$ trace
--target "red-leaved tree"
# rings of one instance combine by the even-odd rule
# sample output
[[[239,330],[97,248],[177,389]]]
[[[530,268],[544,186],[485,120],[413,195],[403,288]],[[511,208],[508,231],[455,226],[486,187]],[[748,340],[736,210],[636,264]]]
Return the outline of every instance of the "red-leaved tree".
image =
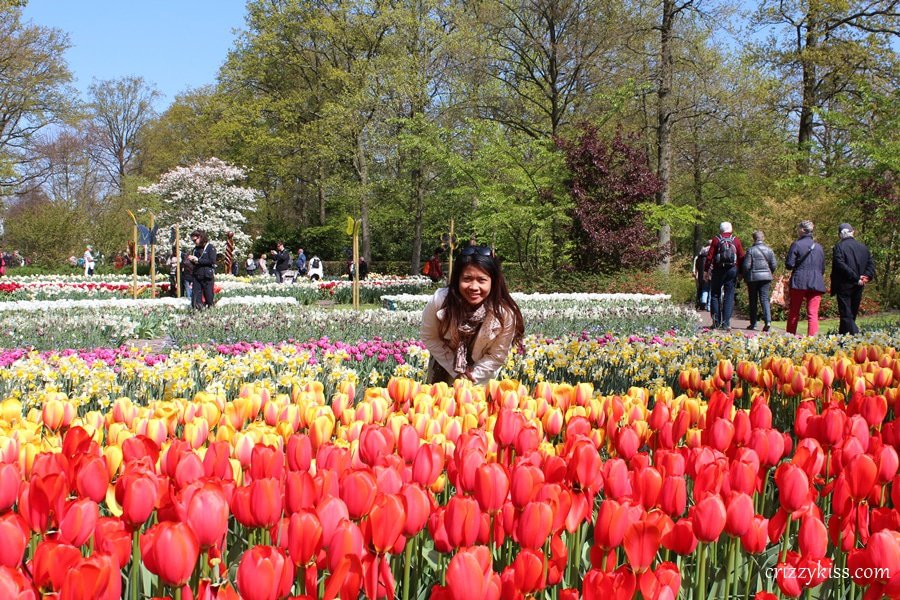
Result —
[[[569,189],[574,201],[573,216],[574,231],[573,236],[578,246],[573,256],[577,268],[613,272],[623,269],[649,267],[657,263],[662,253],[655,236],[645,225],[638,207],[640,203],[652,201],[660,186],[660,182],[651,169],[646,154],[634,144],[634,138],[619,131],[611,141],[603,139],[594,125],[584,124],[574,140],[562,140],[558,142],[565,154],[571,177]]]

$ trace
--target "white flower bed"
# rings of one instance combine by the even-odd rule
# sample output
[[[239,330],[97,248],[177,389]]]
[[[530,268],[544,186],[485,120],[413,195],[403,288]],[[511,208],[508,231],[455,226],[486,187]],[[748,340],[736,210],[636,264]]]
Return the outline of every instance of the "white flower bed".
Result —
[[[671,306],[671,297],[666,294],[635,294],[615,293],[609,294],[587,293],[536,293],[532,294],[512,293],[513,298],[523,310],[529,309],[542,310],[548,309],[555,310],[568,308],[583,309],[597,309],[599,304],[607,309],[662,307]],[[383,307],[390,310],[422,310],[432,295],[397,294],[382,296]]]
[[[134,310],[173,309],[184,310],[190,308],[190,301],[186,298],[179,298],[164,297],[153,299],[75,299],[36,301],[16,301],[0,303],[0,312],[33,312],[79,310],[103,310],[109,312]],[[232,297],[222,298],[217,301],[217,306],[236,305],[240,306],[267,305],[299,305],[298,301],[293,297],[267,296],[252,296],[248,297]]]

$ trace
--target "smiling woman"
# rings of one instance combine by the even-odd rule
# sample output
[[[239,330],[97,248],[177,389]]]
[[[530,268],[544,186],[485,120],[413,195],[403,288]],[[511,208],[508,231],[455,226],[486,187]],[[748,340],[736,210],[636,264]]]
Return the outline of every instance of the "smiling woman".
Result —
[[[524,333],[524,321],[519,307],[509,292],[500,267],[490,248],[473,246],[464,249],[455,263],[448,287],[438,290],[424,309],[420,336],[431,355],[427,378],[429,383],[443,381],[450,384],[456,379],[463,378],[479,383],[485,383],[496,375],[506,361],[513,344],[520,343]]]

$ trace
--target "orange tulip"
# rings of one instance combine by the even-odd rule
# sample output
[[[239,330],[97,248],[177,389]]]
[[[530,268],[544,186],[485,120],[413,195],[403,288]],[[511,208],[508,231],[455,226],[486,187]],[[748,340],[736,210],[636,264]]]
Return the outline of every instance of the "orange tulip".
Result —
[[[287,535],[287,548],[291,558],[296,566],[308,565],[315,559],[323,544],[323,529],[315,512],[308,509],[302,509],[290,516]]]
[[[33,579],[35,586],[41,589],[47,589],[57,591],[61,589],[67,572],[82,559],[81,552],[79,548],[52,540],[44,539],[37,545],[31,565]]]
[[[378,554],[384,554],[391,550],[402,534],[405,522],[404,504],[401,496],[392,494],[379,494],[369,515],[368,523],[372,546]]]
[[[452,547],[463,548],[474,545],[479,533],[481,522],[481,512],[477,501],[471,497],[453,496],[447,504],[444,519],[448,541]]]
[[[94,550],[116,557],[119,568],[123,568],[131,560],[132,544],[132,536],[121,519],[110,517],[101,517],[98,521],[94,531]]]

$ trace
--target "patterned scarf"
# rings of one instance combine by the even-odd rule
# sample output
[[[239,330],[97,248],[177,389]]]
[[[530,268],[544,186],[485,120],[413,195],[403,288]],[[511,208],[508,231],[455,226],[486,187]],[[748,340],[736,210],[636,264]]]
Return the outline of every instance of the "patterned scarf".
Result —
[[[457,377],[462,376],[467,372],[468,366],[468,352],[469,346],[487,315],[486,303],[482,303],[477,309],[468,314],[467,318],[458,325],[458,333],[459,343],[456,349],[455,365],[455,369]]]

